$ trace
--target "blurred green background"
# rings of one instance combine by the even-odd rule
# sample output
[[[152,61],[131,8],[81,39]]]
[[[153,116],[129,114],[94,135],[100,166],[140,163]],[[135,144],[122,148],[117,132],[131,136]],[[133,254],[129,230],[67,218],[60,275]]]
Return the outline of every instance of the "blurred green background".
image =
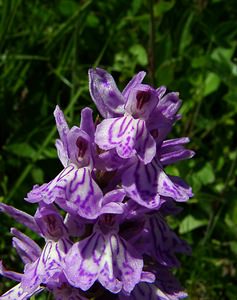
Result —
[[[54,144],[56,132],[53,116],[53,111],[57,102],[65,112],[70,125],[79,123],[80,109],[85,106],[93,106],[89,96],[87,70],[91,67],[100,66],[112,73],[119,86],[123,88],[132,76],[140,70],[146,70],[148,74],[146,81],[155,86],[166,85],[169,90],[179,91],[183,104],[181,110],[183,117],[175,126],[170,137],[187,136],[191,138],[190,148],[195,150],[197,154],[191,161],[183,162],[169,168],[169,173],[183,177],[193,188],[195,195],[188,203],[183,205],[184,211],[175,219],[169,218],[170,225],[193,246],[193,257],[181,257],[182,268],[176,271],[176,275],[187,289],[191,299],[237,299],[237,229],[237,186],[236,182],[237,136],[236,124],[237,116],[237,4],[236,0],[160,0],[102,1],[50,0],[27,1],[19,0],[0,0],[0,141],[1,145],[0,160],[0,201],[13,205],[30,213],[36,208],[22,200],[34,184],[51,180],[62,167],[57,158]],[[15,251],[11,249],[11,237],[8,232],[13,223],[9,218],[1,215],[0,234],[0,255],[12,268],[20,270],[19,261]],[[0,279],[0,294],[13,284],[8,281]],[[37,298],[44,299],[44,295]]]

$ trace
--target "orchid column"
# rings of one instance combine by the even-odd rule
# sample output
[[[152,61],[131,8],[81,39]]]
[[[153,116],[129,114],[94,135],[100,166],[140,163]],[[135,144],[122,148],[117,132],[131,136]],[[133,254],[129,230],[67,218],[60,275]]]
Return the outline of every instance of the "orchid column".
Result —
[[[148,85],[141,84],[146,72],[140,72],[134,76],[122,92],[119,91],[112,76],[104,70],[98,68],[89,70],[89,86],[92,99],[104,119],[95,125],[91,108],[84,108],[81,113],[80,127],[74,126],[70,129],[58,105],[54,113],[60,138],[55,143],[63,169],[53,180],[40,186],[36,185],[28,194],[25,200],[31,203],[37,203],[38,209],[33,217],[8,205],[0,204],[0,209],[43,237],[46,245],[41,249],[33,240],[13,228],[13,244],[26,266],[21,273],[7,270],[1,263],[0,274],[19,282],[14,288],[2,295],[0,299],[28,299],[33,295],[44,290],[53,293],[55,299],[111,299],[126,300],[181,299],[187,296],[178,282],[172,275],[171,268],[180,266],[175,253],[181,252],[190,255],[190,247],[171,230],[164,219],[167,214],[175,214],[180,211],[175,202],[187,201],[192,195],[191,188],[179,178],[165,174],[165,166],[193,156],[193,151],[183,148],[190,140],[185,137],[169,140],[165,139],[180,116],[177,112],[181,104],[178,93],[166,93],[165,86],[155,89]]]

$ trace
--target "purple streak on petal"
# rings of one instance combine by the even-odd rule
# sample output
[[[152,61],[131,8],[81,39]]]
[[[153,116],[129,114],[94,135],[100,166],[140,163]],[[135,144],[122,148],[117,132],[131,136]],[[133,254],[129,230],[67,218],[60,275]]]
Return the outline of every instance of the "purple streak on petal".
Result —
[[[3,265],[2,261],[0,259],[0,275],[1,275],[15,281],[21,281],[22,277],[23,274],[13,271],[7,270]]]
[[[43,291],[44,288],[40,287],[37,287],[34,291],[29,293],[23,290],[21,286],[21,283],[19,283],[19,284],[12,288],[12,289],[5,293],[1,296],[0,295],[0,300],[24,300],[28,299],[32,296],[39,293],[39,292]]]
[[[98,278],[99,268],[105,249],[105,240],[103,236],[97,233],[95,233],[87,238],[79,242],[74,244],[66,256],[65,261],[65,268],[64,272],[69,282],[72,286],[80,288],[84,291],[88,290]]]
[[[155,141],[151,135],[148,131],[146,127],[145,122],[141,120],[138,120],[137,125],[137,130],[135,148],[137,153],[140,160],[141,160],[145,163],[144,164],[150,163],[154,157],[156,153],[156,145]]]
[[[129,197],[136,202],[141,205],[150,208],[156,208],[161,205],[160,200],[160,196],[158,192],[157,179],[159,176],[160,169],[153,167],[153,162],[145,166],[142,162],[138,161],[129,168],[125,170],[122,176],[122,185]]]
[[[157,98],[158,97],[160,99],[163,97],[166,91],[166,87],[164,86],[162,86],[156,89]]]
[[[104,150],[107,150],[115,148],[119,156],[123,158],[128,158],[134,155],[134,147],[136,132],[136,120],[129,116],[126,117],[107,119],[103,121],[97,127],[95,137],[95,141],[100,148]]]
[[[69,128],[64,116],[63,112],[61,110],[58,105],[57,105],[54,111],[54,113],[56,124],[60,138],[63,144],[65,149],[67,150],[67,135],[69,131]]]
[[[63,262],[65,254],[63,244],[61,241],[58,242],[48,241],[45,246],[40,257],[32,264],[26,265],[23,277],[22,278],[22,286],[27,292],[31,292],[40,284],[47,284],[48,282],[57,280],[62,273],[63,266]]]
[[[5,213],[9,215],[9,216],[13,218],[18,222],[24,225],[33,231],[39,234],[40,232],[40,231],[33,217],[30,215],[26,213],[11,206],[1,203],[0,204],[0,211]]]
[[[41,253],[41,248],[30,238],[21,232],[14,228],[13,229],[12,227],[11,232],[15,237],[13,237],[13,247],[15,247],[18,253],[22,260],[25,264],[34,262],[34,261],[40,257]]]
[[[109,118],[119,116],[124,113],[124,97],[118,89],[114,80],[112,76],[104,70],[99,68],[94,69],[89,69],[89,88],[91,96],[99,111],[101,115],[105,118]]]
[[[141,83],[143,80],[146,74],[146,72],[142,71],[139,72],[139,73],[134,76],[126,86],[123,91],[122,94],[126,100],[127,98],[128,100],[129,94],[137,85],[141,84]]]

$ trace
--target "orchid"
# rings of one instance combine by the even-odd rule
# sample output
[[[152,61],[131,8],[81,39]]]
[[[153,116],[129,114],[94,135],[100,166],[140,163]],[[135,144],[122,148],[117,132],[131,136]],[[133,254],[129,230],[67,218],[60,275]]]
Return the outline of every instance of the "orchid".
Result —
[[[56,141],[56,147],[59,159],[63,166],[61,172],[53,179],[41,185],[35,185],[25,198],[26,202],[37,204],[37,209],[33,216],[9,205],[0,203],[0,211],[7,214],[37,234],[45,241],[42,248],[29,237],[14,227],[11,231],[13,238],[12,244],[21,258],[25,268],[20,272],[8,270],[1,261],[0,274],[17,282],[16,286],[3,294],[0,299],[28,299],[33,295],[45,291],[52,293],[56,300],[77,299],[96,299],[102,296],[107,299],[130,300],[153,299],[162,300],[166,299],[177,300],[188,296],[171,274],[171,268],[180,266],[176,253],[192,254],[190,247],[171,230],[165,220],[166,215],[176,215],[180,210],[176,203],[187,201],[193,195],[191,187],[180,178],[167,174],[165,169],[167,165],[193,157],[194,152],[184,147],[189,141],[188,137],[166,139],[173,125],[181,116],[177,113],[181,103],[177,92],[166,93],[166,87],[154,88],[142,82],[145,76],[143,71],[134,76],[121,93],[112,76],[104,70],[98,68],[89,70],[89,87],[91,96],[103,119],[94,123],[92,109],[87,107],[82,110],[80,126],[68,127],[65,116],[57,105],[54,114],[59,137]]]

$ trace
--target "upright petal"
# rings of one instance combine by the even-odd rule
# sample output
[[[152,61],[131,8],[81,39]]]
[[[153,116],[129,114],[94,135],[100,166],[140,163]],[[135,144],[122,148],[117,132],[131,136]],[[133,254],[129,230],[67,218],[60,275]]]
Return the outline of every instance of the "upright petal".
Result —
[[[134,76],[126,86],[123,91],[122,94],[126,100],[127,98],[128,100],[129,95],[132,89],[133,91],[134,87],[135,89],[137,85],[141,84],[146,74],[146,72],[142,71],[139,72],[139,73]]]
[[[91,96],[99,111],[101,115],[105,118],[109,118],[118,116],[123,115],[124,111],[124,107],[125,101],[123,96],[118,89],[114,80],[112,76],[104,70],[99,68],[94,69],[89,69],[89,88]]]
[[[91,138],[91,141],[94,141],[95,126],[93,120],[93,110],[91,108],[87,107],[83,109],[82,108],[81,115],[80,129],[87,133]]]
[[[69,158],[68,153],[64,146],[62,141],[59,139],[57,139],[55,144],[57,151],[57,152],[59,159],[64,167],[67,167],[69,163]]]
[[[54,113],[56,124],[60,138],[66,150],[67,150],[67,142],[66,137],[69,130],[69,128],[64,116],[63,112],[61,110],[58,105],[57,105],[54,111]]]
[[[68,236],[67,228],[64,224],[63,219],[61,215],[52,204],[50,205],[44,204],[41,201],[34,217],[45,239],[49,239],[52,240],[57,241],[60,239]]]

